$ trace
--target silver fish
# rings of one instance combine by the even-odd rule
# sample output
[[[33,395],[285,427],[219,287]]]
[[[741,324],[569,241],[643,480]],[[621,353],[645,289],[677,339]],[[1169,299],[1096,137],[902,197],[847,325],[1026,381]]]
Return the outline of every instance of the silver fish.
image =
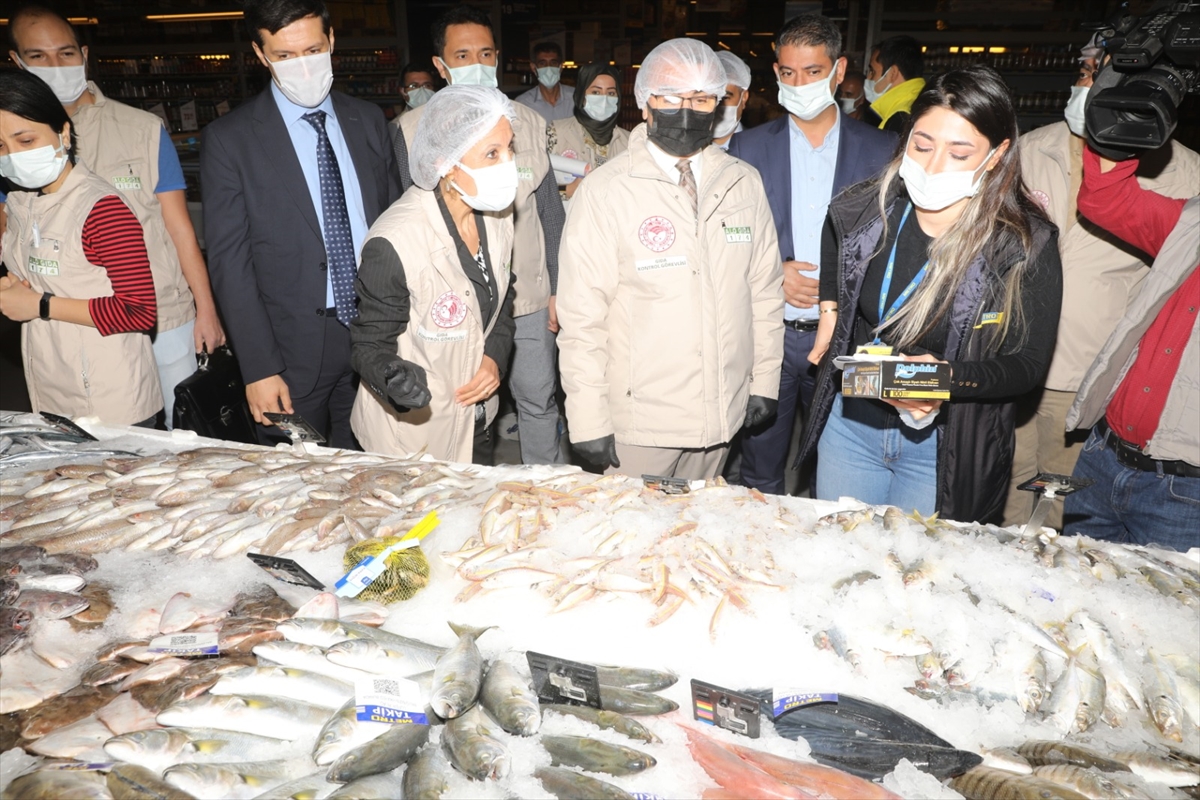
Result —
[[[66,797],[75,800],[113,800],[113,796],[107,788],[104,776],[97,772],[83,772],[44,769],[23,775],[13,780],[4,791],[3,796],[4,800],[61,800]]]
[[[634,796],[617,786],[584,774],[567,769],[552,766],[536,768],[534,775],[540,782],[545,790],[561,800],[572,800],[583,797],[592,798],[599,800],[633,800]]]
[[[392,771],[405,763],[428,741],[430,729],[428,725],[412,724],[395,724],[389,730],[368,742],[345,753],[332,764],[326,776],[327,780],[338,783],[349,783],[364,777]]]
[[[165,771],[163,777],[170,784],[190,793],[200,800],[251,800],[269,790],[286,782],[296,775],[310,773],[315,765],[306,759],[256,761],[221,764],[182,764],[171,767]]]
[[[23,590],[17,598],[15,607],[28,611],[37,619],[62,619],[72,616],[88,607],[88,601],[78,595],[61,592],[45,590]]]
[[[129,764],[119,764],[113,766],[108,773],[106,783],[115,800],[194,800],[193,796],[163,781],[158,774],[140,766]]]
[[[396,675],[403,677],[427,671],[436,666],[437,659],[432,648],[398,648],[375,639],[359,638],[340,642],[329,647],[325,657],[332,663],[373,674]]]
[[[1169,787],[1186,787],[1200,785],[1200,766],[1171,758],[1164,758],[1148,752],[1118,752],[1112,757],[1124,764],[1136,775],[1149,782],[1163,784]]]
[[[326,658],[327,650],[317,646],[288,641],[272,641],[256,645],[252,649],[253,654],[258,656],[260,665],[277,665],[324,675],[339,681],[352,684],[360,679],[370,677],[372,673],[336,664]]]
[[[394,771],[370,776],[358,779],[341,787],[327,796],[327,800],[390,800],[402,796],[406,798],[412,797],[406,792],[402,795],[402,780],[399,769]]]
[[[138,731],[114,737],[105,742],[104,750],[113,759],[139,765],[159,773],[176,764],[191,763],[216,763],[266,759],[281,753],[300,755],[302,751],[276,738],[209,728],[173,727]]]
[[[498,779],[507,776],[511,768],[511,757],[505,745],[495,735],[498,731],[491,726],[480,707],[473,706],[463,714],[448,721],[442,732],[442,745],[454,767],[475,780]]]
[[[476,702],[481,685],[483,660],[475,640],[490,627],[476,628],[449,623],[451,628],[460,639],[438,662],[434,670],[434,692],[430,703],[439,717],[450,719],[457,717]]]
[[[522,736],[532,736],[540,728],[541,712],[538,699],[527,682],[509,662],[496,660],[492,662],[483,681],[480,693],[480,701],[484,707],[507,733]]]
[[[655,765],[657,760],[646,753],[627,747],[579,736],[543,736],[540,743],[551,756],[553,766],[577,767],[590,772],[599,772],[617,776],[635,774]]]
[[[315,736],[329,716],[329,709],[292,700],[253,696],[236,696],[202,695],[193,699],[176,703],[160,713],[156,719],[163,726],[211,727],[291,740],[309,739]]]
[[[1151,649],[1148,654],[1151,665],[1150,680],[1147,684],[1145,695],[1150,716],[1158,730],[1167,738],[1180,743],[1183,737],[1182,727],[1184,716],[1180,695],[1174,674],[1169,665]]]
[[[381,735],[390,728],[389,724],[357,719],[357,706],[353,697],[333,715],[327,721],[320,731],[313,747],[312,755],[315,763],[322,766],[330,765],[344,754]]]
[[[332,709],[338,708],[354,696],[354,686],[327,676],[301,670],[282,667],[267,666],[263,667],[247,667],[223,675],[209,691],[213,695],[258,695],[296,700]]]
[[[404,772],[402,782],[402,795],[405,800],[438,800],[449,788],[445,778],[451,767],[446,761],[439,747],[427,745],[411,759]]]

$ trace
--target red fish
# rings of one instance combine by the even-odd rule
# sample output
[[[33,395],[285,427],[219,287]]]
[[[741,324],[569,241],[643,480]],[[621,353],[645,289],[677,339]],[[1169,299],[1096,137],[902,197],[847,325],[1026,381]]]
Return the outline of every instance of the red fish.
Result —
[[[813,763],[802,762],[733,744],[723,744],[726,749],[780,781],[800,788],[815,795],[858,800],[903,800],[900,796],[880,785],[831,767]]]
[[[688,748],[693,758],[716,783],[731,796],[743,798],[761,798],[773,800],[811,800],[818,796],[807,791],[780,781],[732,752],[711,738],[691,728],[681,725],[688,737]],[[718,795],[712,794],[713,800],[718,800]]]

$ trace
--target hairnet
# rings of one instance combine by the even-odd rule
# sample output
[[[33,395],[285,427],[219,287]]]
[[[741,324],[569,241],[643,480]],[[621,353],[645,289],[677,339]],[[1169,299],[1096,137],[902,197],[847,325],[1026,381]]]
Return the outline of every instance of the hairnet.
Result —
[[[432,190],[440,179],[463,157],[466,152],[495,127],[503,116],[515,125],[516,115],[511,102],[504,94],[494,88],[471,85],[452,84],[436,93],[423,107],[414,138],[409,147],[410,170],[414,183],[423,189]]]
[[[699,40],[678,38],[661,43],[651,51],[643,61],[637,75],[634,88],[635,98],[639,108],[644,108],[650,95],[677,94],[698,91],[713,95],[719,99],[724,96],[727,83],[724,69],[720,61],[710,48]]]
[[[726,72],[726,83],[735,85],[744,90],[749,90],[751,83],[751,71],[747,64],[739,57],[729,51],[722,50],[715,52]]]

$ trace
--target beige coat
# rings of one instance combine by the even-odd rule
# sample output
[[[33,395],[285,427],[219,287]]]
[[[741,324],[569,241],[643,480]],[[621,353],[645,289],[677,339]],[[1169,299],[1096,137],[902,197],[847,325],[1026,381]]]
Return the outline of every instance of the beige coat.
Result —
[[[1033,130],[1020,138],[1021,168],[1026,185],[1060,230],[1059,245],[1063,270],[1063,301],[1056,346],[1045,384],[1050,390],[1076,392],[1083,378],[1149,271],[1150,258],[1078,215],[1074,201],[1082,173],[1082,139],[1072,135],[1064,121]],[[1137,180],[1142,187],[1177,199],[1194,196],[1200,186],[1200,155],[1173,141],[1159,151],[1143,154]]]
[[[573,117],[554,121],[547,126],[548,151],[552,154],[587,162],[594,169],[628,149],[629,133],[620,127],[614,127],[611,141],[606,145],[600,145],[594,142],[584,127]]]
[[[537,206],[536,191],[550,169],[546,143],[546,121],[537,112],[519,103],[514,103],[517,119],[514,129],[514,143],[519,183],[513,208],[514,220],[513,272],[514,276],[514,316],[519,317],[548,308],[551,287],[546,261],[545,238]],[[407,146],[414,141],[417,125],[426,106],[422,106],[400,115],[398,123]]]
[[[70,417],[94,416],[110,424],[131,424],[146,420],[164,407],[150,336],[140,332],[120,333],[104,336],[94,327],[57,320],[34,319],[22,324],[22,357],[33,411],[46,411]],[[4,261],[14,275],[29,282],[38,294],[48,291],[59,297],[82,299],[111,296],[114,291],[104,268],[87,261],[82,241],[82,225],[98,200],[117,193],[103,180],[77,164],[57,192],[40,196],[37,192],[15,191],[7,196],[7,229],[3,238]]]
[[[177,252],[164,223],[161,204],[155,192],[159,179],[158,161],[160,137],[167,135],[158,116],[107,98],[92,81],[88,83],[96,103],[80,106],[72,119],[77,139],[77,158],[80,163],[119,190],[141,223],[155,285],[158,310],[158,331],[170,331],[191,321],[196,317],[193,295],[182,272]]]
[[[774,223],[758,171],[712,145],[702,153],[698,219],[685,192],[661,171],[648,149],[645,124],[632,132],[628,150],[596,170],[582,183],[571,204],[560,251],[561,277],[558,299],[560,365],[572,442],[589,441],[615,432],[618,442],[635,446],[702,448],[727,443],[741,427],[749,395],[777,398],[783,349],[782,271]]]
[[[474,428],[474,407],[460,407],[454,400],[454,392],[474,377],[484,357],[484,343],[498,315],[484,328],[479,305],[433,193],[414,186],[376,220],[367,234],[367,240],[378,237],[388,240],[400,258],[410,295],[409,323],[398,339],[398,357],[424,367],[432,400],[428,406],[400,413],[383,395],[384,387],[370,388],[365,381],[360,385],[351,416],[351,427],[366,451],[404,456],[424,449],[435,458],[464,463],[471,463]],[[509,287],[513,236],[511,215],[488,215],[483,215],[488,245],[488,259],[496,279],[498,310]],[[494,417],[499,403],[495,395],[484,405],[489,424]],[[459,321],[446,328],[448,311]]]

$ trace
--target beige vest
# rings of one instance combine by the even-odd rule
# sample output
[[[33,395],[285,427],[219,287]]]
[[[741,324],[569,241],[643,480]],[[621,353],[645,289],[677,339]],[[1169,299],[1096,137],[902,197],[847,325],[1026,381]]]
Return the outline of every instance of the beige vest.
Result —
[[[177,252],[164,223],[161,205],[155,193],[158,177],[159,136],[166,135],[160,117],[105,97],[92,81],[88,86],[96,102],[82,105],[72,119],[77,141],[77,161],[118,189],[141,223],[155,284],[158,308],[158,331],[169,331],[189,322],[196,317],[193,296],[182,272]]]
[[[513,267],[515,283],[514,316],[522,316],[548,308],[550,293],[550,281],[546,263],[545,238],[537,208],[536,190],[549,170],[549,160],[546,143],[546,120],[535,111],[519,103],[514,103],[517,119],[514,129],[514,144],[519,181],[514,207],[515,218],[514,225]],[[425,105],[399,116],[399,126],[404,135],[406,144],[414,141],[417,126]]]
[[[550,122],[547,130],[548,150],[552,154],[587,162],[592,170],[628,149],[629,133],[622,128],[614,127],[609,145],[597,145],[577,119],[571,117]]]
[[[148,419],[164,407],[149,335],[139,332],[102,336],[96,328],[63,321],[34,319],[22,324],[22,354],[31,403],[35,411],[47,411],[70,417],[95,416],[110,424],[132,424]],[[112,296],[113,289],[104,268],[87,261],[82,242],[82,226],[96,202],[115,193],[112,187],[84,167],[76,165],[58,192],[40,196],[35,192],[17,191],[7,195],[7,228],[3,240],[4,262],[17,277],[27,280],[38,293],[49,291],[58,297],[84,299]]]
[[[397,355],[424,368],[432,400],[427,407],[401,412],[364,383],[360,384],[351,417],[352,428],[366,451],[402,456],[425,449],[435,458],[462,463],[471,463],[474,428],[474,408],[458,406],[453,393],[474,378],[484,355],[484,344],[497,316],[484,328],[474,287],[463,271],[453,239],[448,230],[433,193],[414,186],[376,220],[366,238],[384,238],[393,246],[403,266],[410,297],[409,323],[398,339]],[[483,215],[488,244],[488,258],[496,279],[497,303],[501,302],[509,287],[513,238],[511,215]],[[484,404],[488,423],[495,417],[499,402],[495,395]]]

